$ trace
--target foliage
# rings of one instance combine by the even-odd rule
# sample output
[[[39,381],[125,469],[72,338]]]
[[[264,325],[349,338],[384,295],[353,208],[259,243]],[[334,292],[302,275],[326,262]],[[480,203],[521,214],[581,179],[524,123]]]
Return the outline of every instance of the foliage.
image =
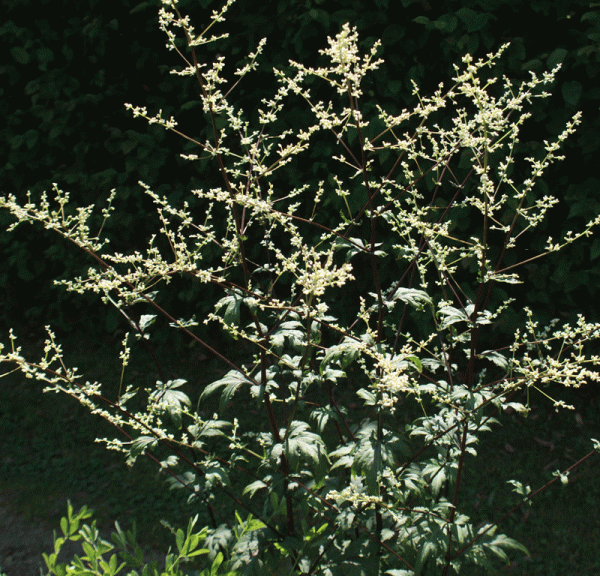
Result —
[[[96,522],[80,525],[81,521],[92,517],[93,512],[84,507],[75,513],[69,501],[67,517],[63,517],[60,524],[62,536],[58,537],[54,536],[54,553],[43,555],[49,575],[62,576],[67,574],[93,576],[112,576],[120,573],[124,574],[123,569],[133,568],[127,572],[128,576],[182,576],[187,573],[196,576],[215,576],[220,573],[229,576],[235,576],[235,572],[224,570],[222,553],[217,553],[210,567],[200,571],[183,571],[181,567],[197,556],[209,554],[209,549],[199,547],[200,543],[206,539],[207,530],[194,531],[197,517],[190,519],[185,532],[181,529],[174,531],[177,553],[168,553],[165,559],[164,568],[160,569],[157,561],[145,564],[142,550],[138,544],[135,526],[130,530],[125,531],[116,523],[116,531],[111,534],[112,544],[101,537],[96,527]],[[81,541],[84,555],[74,557],[68,565],[57,561],[62,547],[68,541]]]
[[[126,439],[106,439],[108,447],[124,452],[131,464],[144,453],[170,475],[172,486],[190,491],[190,506],[204,505],[206,528],[190,538],[204,539],[210,570],[221,553],[229,569],[244,574],[438,574],[461,573],[465,566],[494,567],[525,548],[499,531],[497,521],[474,524],[462,510],[461,487],[482,438],[508,408],[526,414],[529,408],[516,397],[521,390],[542,392],[553,382],[574,388],[597,379],[599,358],[584,350],[600,333],[600,326],[579,317],[571,324],[540,326],[534,312],[519,302],[523,268],[590,235],[599,217],[557,239],[542,236],[539,227],[558,200],[535,187],[581,119],[576,113],[559,135],[528,157],[518,145],[531,101],[547,96],[543,86],[555,84],[556,69],[522,82],[495,77],[491,71],[508,46],[477,61],[468,53],[456,67],[452,85],[425,97],[414,84],[412,110],[387,110],[363,92],[380,65],[378,41],[359,42],[357,30],[345,23],[314,66],[296,62],[274,72],[278,87],[252,107],[236,105],[231,96],[260,68],[261,40],[238,70],[230,74],[223,56],[202,49],[221,39],[212,32],[233,1],[229,0],[199,36],[172,0],[164,0],[158,19],[169,45],[185,62],[172,73],[196,80],[209,139],[182,133],[173,115],[127,104],[133,115],[184,137],[193,147],[180,156],[208,173],[210,164],[222,182],[191,190],[190,197],[176,202],[140,182],[155,211],[158,230],[145,247],[111,252],[103,233],[118,200],[111,194],[94,233],[93,206],[76,208],[56,184],[51,195],[22,202],[11,193],[0,202],[20,223],[40,223],[82,249],[94,262],[85,276],[60,281],[70,292],[97,294],[122,315],[132,333],[123,339],[121,384],[117,396],[107,398],[100,383],[87,381],[64,361],[62,349],[49,327],[43,358],[35,362],[25,358],[12,332],[0,359],[17,365],[26,376],[46,381],[48,390],[66,392],[115,425]],[[200,389],[182,378],[162,379],[144,390],[127,378],[131,339],[136,336],[152,354],[152,332],[160,321],[192,339],[221,361],[223,373]],[[160,298],[172,281],[184,278],[220,292],[205,318],[174,316]],[[317,142],[328,141],[325,178],[295,185]],[[213,346],[211,334],[219,329],[230,336],[230,347],[249,351],[241,361]],[[510,480],[521,505],[533,495],[519,480]],[[289,117],[303,106],[313,115],[309,123],[304,114],[290,130]],[[498,343],[498,326],[509,322],[511,339]],[[518,245],[542,249],[521,259]],[[98,541],[91,528],[87,544]]]

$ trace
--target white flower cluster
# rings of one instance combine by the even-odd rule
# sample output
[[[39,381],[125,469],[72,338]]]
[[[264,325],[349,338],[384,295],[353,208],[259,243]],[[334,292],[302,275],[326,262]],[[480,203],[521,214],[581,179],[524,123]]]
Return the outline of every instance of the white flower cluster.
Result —
[[[559,156],[557,151],[582,120],[577,113],[554,142],[545,142],[541,157],[520,158],[519,137],[531,99],[547,95],[540,89],[554,81],[557,69],[519,84],[486,74],[507,47],[476,61],[467,54],[447,90],[442,85],[428,98],[414,88],[415,108],[392,114],[377,106],[362,106],[364,79],[379,67],[378,41],[362,55],[357,30],[346,23],[321,53],[327,64],[313,68],[291,61],[292,74],[276,70],[274,94],[250,112],[234,106],[228,95],[256,68],[265,43],[262,39],[232,80],[225,73],[225,58],[199,62],[199,48],[224,36],[208,36],[208,31],[223,19],[233,0],[228,0],[199,35],[174,0],[164,0],[158,23],[184,64],[172,73],[197,78],[201,105],[210,135],[202,142],[177,130],[177,120],[126,103],[133,115],[183,136],[199,152],[180,155],[190,162],[212,161],[220,180],[190,191],[188,199],[175,202],[139,182],[155,209],[156,230],[142,250],[108,253],[101,232],[112,211],[113,190],[97,234],[89,222],[95,207],[72,208],[68,194],[54,186],[54,198],[20,203],[14,194],[0,200],[0,208],[8,209],[19,223],[41,222],[87,252],[94,261],[86,276],[59,282],[74,293],[93,292],[118,309],[141,340],[152,315],[133,320],[128,314],[129,306],[142,302],[228,365],[232,371],[206,388],[223,390],[222,407],[247,388],[267,413],[272,436],[283,436],[276,462],[285,462],[282,446],[297,461],[298,477],[308,473],[304,459],[316,463],[322,455],[308,424],[297,427],[297,437],[289,434],[297,412],[315,404],[304,397],[305,390],[351,380],[347,368],[356,361],[367,384],[358,391],[379,434],[356,440],[362,421],[339,431],[344,455],[339,460],[354,473],[369,457],[370,441],[379,442],[378,467],[369,477],[396,479],[393,451],[382,445],[384,416],[397,423],[400,402],[412,395],[423,410],[426,422],[416,434],[444,444],[444,463],[430,464],[428,482],[439,487],[446,458],[475,449],[460,444],[458,428],[468,416],[519,387],[543,389],[551,381],[573,386],[600,381],[597,356],[585,354],[585,344],[600,337],[600,326],[580,319],[574,324],[540,329],[527,310],[524,332],[517,332],[511,348],[480,351],[478,333],[497,324],[514,301],[489,297],[497,283],[521,283],[519,268],[593,232],[600,216],[556,242],[549,237],[545,250],[519,262],[504,256],[536,229],[558,201],[549,194],[537,195],[536,185]],[[147,407],[131,413],[124,406],[137,393],[125,374],[130,355],[127,337],[123,340],[121,380],[117,399],[103,399],[98,382],[81,384],[81,376],[63,363],[62,351],[50,331],[41,361],[27,362],[11,333],[11,351],[0,347],[0,360],[17,365],[27,377],[47,381],[49,390],[64,391],[139,440],[160,441],[196,448],[199,460],[213,457],[203,450],[200,429],[268,469],[266,434],[246,433],[236,419],[230,436],[221,431],[230,424],[216,419],[205,423],[179,391],[147,388]],[[226,292],[204,319],[175,319],[154,300],[155,293],[181,275]],[[337,149],[322,161],[328,172],[318,184],[302,182],[290,164],[313,145],[316,136],[330,137]],[[202,336],[206,323],[251,346],[256,353],[243,368],[219,353]],[[353,486],[326,494],[327,499],[381,511],[390,505],[386,495]],[[314,413],[323,428],[332,414],[345,422],[331,392]],[[309,116],[302,127],[288,129],[285,113],[303,105]],[[332,90],[332,101],[316,100],[308,87],[310,78]],[[355,309],[341,310],[343,291],[351,281],[369,289],[344,301]],[[165,414],[185,419],[192,425],[175,434]],[[131,452],[136,441],[106,441],[110,448]],[[492,382],[478,366],[486,362],[503,374]],[[514,182],[517,162],[523,164],[524,180]],[[168,391],[173,403],[158,401]],[[429,419],[428,409],[440,412]]]

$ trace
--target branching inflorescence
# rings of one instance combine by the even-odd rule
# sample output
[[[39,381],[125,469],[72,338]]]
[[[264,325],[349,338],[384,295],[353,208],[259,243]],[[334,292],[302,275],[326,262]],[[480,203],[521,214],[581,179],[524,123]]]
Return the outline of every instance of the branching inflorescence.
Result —
[[[449,89],[441,85],[432,97],[422,96],[415,85],[418,106],[395,115],[364,104],[363,80],[379,66],[377,42],[363,55],[356,30],[347,23],[322,53],[324,65],[316,69],[291,61],[292,73],[276,70],[274,96],[259,103],[255,117],[233,106],[228,97],[237,84],[259,67],[263,40],[231,81],[225,80],[225,58],[203,62],[200,47],[220,39],[206,33],[224,19],[230,0],[199,36],[173,0],[163,0],[159,21],[171,48],[185,61],[173,74],[195,77],[211,138],[201,143],[179,131],[176,120],[127,103],[133,115],[175,132],[197,145],[198,153],[181,155],[191,162],[215,162],[221,183],[189,192],[205,210],[201,222],[185,201],[178,207],[140,183],[156,207],[159,227],[145,252],[113,253],[88,224],[94,206],[65,213],[69,196],[55,187],[54,205],[47,197],[21,205],[14,195],[0,201],[20,222],[42,223],[89,253],[93,264],[86,276],[62,283],[68,291],[96,293],[123,312],[130,330],[146,340],[153,320],[160,316],[216,356],[228,373],[187,394],[184,380],[157,381],[155,389],[136,390],[126,381],[130,338],[123,341],[121,385],[118,398],[103,398],[101,384],[85,382],[64,361],[50,329],[44,357],[38,362],[26,361],[11,332],[11,347],[0,359],[18,365],[27,376],[48,382],[47,388],[73,395],[127,434],[125,438],[106,440],[108,447],[123,451],[132,463],[142,453],[154,454],[175,481],[190,489],[190,498],[206,502],[210,522],[204,536],[221,529],[229,569],[245,573],[289,573],[338,575],[354,573],[401,575],[461,573],[462,565],[490,565],[523,547],[498,532],[495,523],[475,527],[461,511],[461,484],[467,455],[477,456],[476,444],[506,406],[527,412],[514,393],[556,382],[575,387],[598,378],[598,357],[585,354],[585,345],[598,337],[600,326],[579,319],[572,325],[539,328],[531,311],[524,310],[522,327],[509,342],[497,342],[494,326],[516,301],[496,296],[498,284],[521,284],[520,266],[590,234],[600,219],[559,240],[548,239],[545,251],[517,262],[506,257],[533,233],[557,199],[536,196],[535,185],[581,120],[578,113],[539,158],[521,158],[516,149],[530,99],[545,97],[558,69],[520,84],[488,74],[507,46],[479,61],[465,55]],[[176,318],[156,302],[156,291],[167,290],[174,275],[218,286],[223,293],[206,319]],[[329,180],[285,187],[280,175],[320,138],[332,138],[339,152],[327,161],[331,174]],[[203,333],[207,324],[247,343],[251,351],[241,365],[210,345]],[[308,106],[315,122],[296,130],[282,127],[281,112],[292,106]],[[332,101],[318,101],[310,91],[323,92],[319,81],[331,90]],[[198,407],[214,405],[214,396],[220,399],[213,417]],[[133,398],[143,399],[143,409],[128,410]],[[250,402],[257,417],[241,417]],[[103,218],[111,216],[113,193]]]

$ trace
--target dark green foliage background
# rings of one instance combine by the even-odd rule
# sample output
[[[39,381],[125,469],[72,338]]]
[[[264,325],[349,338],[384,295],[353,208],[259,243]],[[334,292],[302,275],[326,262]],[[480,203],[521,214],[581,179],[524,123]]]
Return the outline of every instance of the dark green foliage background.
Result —
[[[180,64],[178,57],[164,48],[165,39],[157,27],[158,1],[118,0],[3,0],[0,9],[0,179],[0,193],[24,197],[28,189],[35,194],[51,189],[52,182],[69,191],[77,204],[103,203],[112,188],[118,188],[117,209],[107,232],[116,250],[139,249],[156,229],[153,210],[136,182],[143,180],[158,193],[194,203],[188,189],[218,183],[213,165],[183,163],[178,157],[179,152],[198,152],[176,136],[141,120],[133,120],[122,104],[127,102],[175,116],[184,132],[202,140],[209,137],[194,83],[170,76],[169,69]],[[411,78],[428,94],[442,81],[449,85],[454,65],[468,51],[479,57],[508,41],[512,43],[497,72],[518,79],[527,79],[529,69],[541,74],[561,61],[563,66],[551,99],[533,101],[534,116],[526,125],[520,151],[533,155],[543,150],[543,140],[555,138],[575,110],[583,110],[583,124],[565,148],[566,160],[550,169],[536,191],[556,195],[561,202],[541,231],[524,242],[535,253],[549,235],[557,238],[569,229],[580,229],[586,220],[600,213],[600,182],[597,172],[600,143],[600,7],[584,0],[494,0],[437,2],[424,0],[294,0],[268,1],[237,0],[230,10],[227,27],[232,37],[212,49],[227,56],[229,71],[266,35],[268,39],[261,71],[240,85],[233,97],[250,117],[261,98],[271,94],[270,67],[286,68],[290,58],[312,65],[318,61],[317,50],[348,21],[357,26],[365,48],[381,38],[385,63],[365,87],[365,102],[371,97],[390,112],[413,106]],[[0,233],[0,330],[12,325],[39,338],[44,324],[76,333],[95,329],[100,337],[124,327],[118,315],[91,298],[76,298],[52,286],[52,279],[83,274],[92,260],[49,232],[25,224],[10,234]],[[527,300],[541,317],[568,317],[577,310],[598,321],[593,305],[598,296],[600,239],[588,238],[558,254],[526,266]],[[328,178],[333,144],[325,138],[280,178],[280,185],[289,187]],[[162,302],[174,316],[202,315],[211,302],[205,287],[181,280]],[[209,11],[220,7],[219,0],[180,0],[181,9],[201,28]],[[29,474],[29,462],[16,442],[14,460],[6,462],[16,474]],[[492,508],[495,487],[481,487],[485,478],[476,478],[472,491]],[[534,462],[517,445],[516,469],[543,469],[547,462]],[[490,460],[486,478],[497,478],[506,465],[501,442],[497,447],[498,462]],[[296,128],[309,120],[307,109],[293,109],[282,121]],[[539,436],[547,429],[573,431],[572,418],[561,427],[549,416],[539,419]],[[587,573],[581,562],[588,550],[588,534],[581,528],[581,557],[571,563]],[[71,446],[55,446],[57,467],[67,469],[60,460]],[[7,439],[20,421],[3,418]],[[585,499],[583,487],[569,501],[591,507]],[[195,350],[183,348],[175,358],[192,358]],[[138,373],[148,378],[156,376],[144,365]],[[11,219],[0,212],[0,226],[4,229]],[[521,534],[529,534],[530,524],[519,523]],[[182,376],[180,362],[169,376]],[[517,428],[516,441],[528,435]],[[574,532],[568,521],[564,535]],[[594,398],[583,398],[591,409]],[[582,412],[585,423],[594,417]],[[102,484],[117,483],[110,476]]]
[[[169,76],[169,67],[179,65],[178,56],[165,50],[165,40],[157,27],[158,2],[75,0],[6,0],[1,7],[0,49],[5,56],[0,71],[0,192],[22,196],[30,189],[35,195],[57,183],[79,204],[102,203],[112,188],[118,188],[117,211],[107,231],[116,250],[142,247],[157,223],[147,215],[153,211],[137,183],[139,179],[173,200],[190,199],[189,188],[209,185],[215,171],[212,165],[182,163],[179,152],[198,152],[175,135],[130,117],[122,103],[146,106],[152,115],[162,108],[164,116],[174,115],[185,132],[202,140],[208,138],[194,83]],[[562,201],[539,234],[532,235],[525,244],[542,246],[548,234],[556,238],[569,228],[577,228],[600,211],[599,181],[595,169],[600,146],[598,74],[600,70],[600,9],[586,0],[537,1],[495,0],[430,2],[426,0],[387,1],[293,0],[254,2],[239,0],[230,10],[227,26],[231,38],[211,48],[228,56],[229,70],[264,36],[269,38],[259,74],[242,83],[233,97],[251,117],[258,101],[271,93],[270,68],[287,68],[289,58],[315,65],[318,51],[346,20],[357,26],[365,47],[381,38],[385,63],[364,90],[390,112],[414,105],[411,80],[416,81],[424,95],[433,91],[441,80],[450,83],[453,67],[467,51],[479,57],[510,41],[509,55],[501,60],[499,72],[517,79],[527,79],[530,70],[541,73],[562,61],[563,68],[551,99],[534,101],[534,118],[528,122],[521,142],[522,151],[532,155],[541,152],[544,139],[555,138],[574,111],[583,110],[583,124],[566,148],[567,159],[549,171],[537,191],[556,195]],[[45,231],[25,225],[12,234],[0,234],[0,298],[5,325],[26,322],[32,329],[50,321],[66,330],[81,328],[100,316],[100,308],[90,299],[75,299],[51,285],[51,279],[82,274],[91,261]],[[531,287],[526,297],[542,317],[568,316],[598,294],[600,240],[590,238],[555,256],[527,265],[526,272]],[[282,187],[328,178],[332,143],[318,140],[305,158],[282,175]],[[203,313],[207,299],[199,287],[183,283],[163,302],[174,313]],[[207,13],[221,5],[213,0],[181,0],[180,6],[201,28]],[[308,111],[294,108],[282,121],[297,126],[308,120]],[[117,315],[104,309],[102,324],[110,333],[119,325]],[[7,214],[0,214],[1,224],[9,223]]]

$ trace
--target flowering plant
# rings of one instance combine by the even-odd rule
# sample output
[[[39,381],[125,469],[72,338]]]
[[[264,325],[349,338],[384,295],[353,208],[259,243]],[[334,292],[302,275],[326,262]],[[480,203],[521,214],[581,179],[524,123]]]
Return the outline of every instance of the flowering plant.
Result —
[[[497,531],[497,522],[475,526],[461,510],[461,485],[483,435],[508,407],[526,415],[528,407],[519,394],[555,381],[573,387],[598,378],[598,357],[585,354],[584,345],[599,336],[600,326],[580,318],[572,325],[540,327],[527,307],[512,340],[498,344],[495,329],[509,309],[518,312],[519,267],[590,234],[600,219],[559,240],[548,239],[545,251],[518,262],[510,255],[533,233],[557,199],[536,196],[535,184],[582,119],[577,113],[554,142],[547,142],[542,157],[521,158],[518,143],[530,99],[548,96],[543,87],[553,83],[557,69],[521,84],[489,74],[505,47],[479,61],[466,54],[450,85],[427,97],[414,88],[419,104],[395,114],[364,101],[363,80],[380,65],[377,42],[363,52],[356,29],[347,24],[321,53],[326,63],[316,69],[291,61],[289,71],[273,70],[279,87],[252,112],[235,108],[231,91],[259,66],[263,39],[244,65],[228,77],[222,55],[209,64],[199,57],[199,47],[220,40],[207,32],[224,18],[231,1],[212,15],[210,24],[199,35],[174,0],[163,0],[158,23],[185,64],[173,70],[175,75],[195,77],[211,138],[205,141],[180,133],[176,120],[127,103],[133,114],[181,135],[196,146],[199,153],[181,155],[190,162],[214,162],[221,183],[190,191],[190,200],[177,205],[140,183],[155,205],[159,229],[144,252],[109,252],[108,241],[91,232],[92,206],[71,210],[68,195],[55,186],[54,198],[20,204],[13,195],[0,201],[21,222],[40,222],[87,252],[94,262],[87,275],[63,283],[68,291],[96,293],[122,313],[131,331],[122,343],[123,376],[117,397],[107,398],[99,382],[87,382],[63,361],[62,351],[50,329],[43,358],[36,363],[25,359],[12,333],[0,359],[47,383],[46,389],[67,392],[114,424],[124,436],[105,440],[109,448],[123,451],[131,463],[145,453],[167,471],[173,485],[187,489],[194,507],[202,502],[206,527],[203,536],[209,564],[222,554],[222,569],[248,574],[386,574],[393,576],[460,573],[464,565],[491,567],[524,547]],[[190,338],[219,360],[227,371],[212,382],[157,381],[153,387],[139,390],[126,380],[132,334],[145,341],[158,317]],[[177,275],[220,288],[221,294],[207,318],[176,318],[156,298]],[[325,181],[286,187],[285,173],[318,140],[331,138],[340,152],[326,161],[331,173]],[[248,353],[241,363],[211,344],[205,332],[219,328]],[[315,116],[311,125],[287,128],[281,112],[304,104]],[[319,81],[332,92],[329,102],[313,96],[322,92]],[[514,490],[527,501],[528,488],[513,480]],[[103,214],[105,221],[113,209],[114,191]]]

